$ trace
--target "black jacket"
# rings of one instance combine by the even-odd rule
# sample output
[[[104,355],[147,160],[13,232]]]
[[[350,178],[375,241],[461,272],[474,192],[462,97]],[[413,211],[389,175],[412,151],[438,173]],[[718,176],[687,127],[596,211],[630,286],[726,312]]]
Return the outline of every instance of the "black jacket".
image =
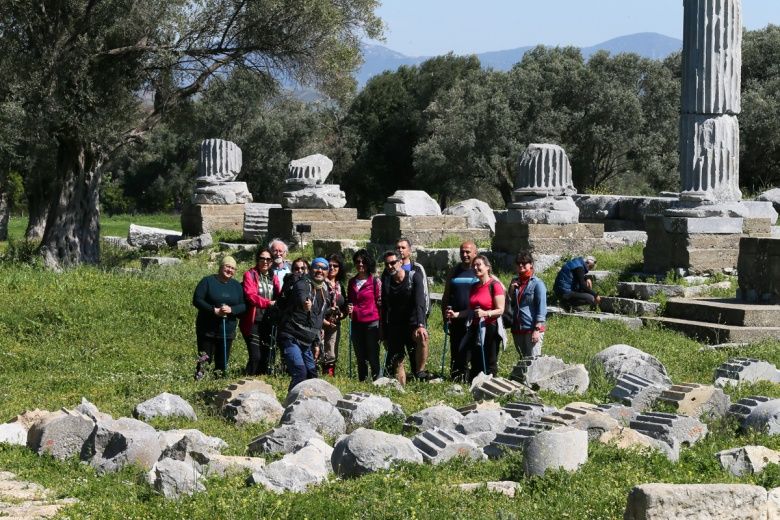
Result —
[[[319,289],[315,287],[309,276],[304,276],[294,282],[289,306],[281,317],[279,328],[279,335],[293,338],[303,347],[310,346],[319,340],[324,316],[332,304],[328,289],[324,284]],[[312,306],[310,312],[303,309],[306,299],[312,299]]]
[[[383,325],[396,327],[402,325],[408,325],[416,329],[419,325],[426,326],[426,299],[424,289],[425,280],[420,272],[415,270],[405,272],[405,276],[400,284],[396,283],[391,275],[384,274],[382,278],[382,307],[381,312]]]

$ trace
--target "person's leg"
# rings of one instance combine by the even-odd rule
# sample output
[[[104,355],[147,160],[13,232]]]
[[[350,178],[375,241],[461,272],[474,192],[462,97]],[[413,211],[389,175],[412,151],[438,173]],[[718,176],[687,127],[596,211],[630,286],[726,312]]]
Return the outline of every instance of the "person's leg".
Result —
[[[543,333],[541,333],[539,342],[533,343],[532,339],[532,334],[513,334],[513,337],[516,349],[521,357],[541,356],[541,349]]]
[[[485,373],[488,373],[494,376],[498,376],[498,368],[497,364],[498,356],[498,346],[500,339],[498,333],[498,325],[495,323],[486,325],[485,330],[484,348],[485,360],[487,365]]]
[[[262,358],[259,333],[259,323],[255,322],[252,327],[249,335],[243,335],[247,347],[248,357],[245,373],[250,376],[258,375]]]
[[[415,337],[414,357],[410,357],[410,365],[415,364],[411,368],[413,369],[415,374],[424,373],[429,353],[429,335],[425,338],[419,337]]]
[[[351,338],[356,360],[358,377],[359,381],[363,382],[367,378],[368,372],[366,354],[366,344],[367,324],[363,323],[352,322],[351,329]]]
[[[274,325],[272,319],[264,318],[258,325],[259,352],[260,356],[258,363],[258,370],[257,374],[270,374],[271,372],[272,357],[274,357],[271,351],[275,340],[274,335]]]
[[[323,346],[323,350],[321,357],[324,375],[334,375],[334,366],[336,362],[336,352],[338,337],[338,329],[328,328],[324,330]]]
[[[380,353],[379,330],[378,324],[367,327],[365,333],[365,348],[364,353],[370,367],[372,381],[379,378],[380,368]]]
[[[453,380],[462,380],[465,378],[467,371],[466,357],[462,346],[466,333],[466,329],[465,320],[455,320],[449,325],[450,341],[450,352],[451,356],[450,367],[450,378]]]
[[[196,364],[195,375],[196,380],[201,379],[204,375],[205,369],[205,365],[214,361],[214,344],[215,346],[214,338],[207,337],[203,335],[198,335],[196,339],[198,354],[198,360]]]
[[[571,292],[563,295],[563,300],[570,306],[574,307],[587,305],[592,307],[595,306],[595,297],[589,293],[577,292]]]
[[[395,327],[389,326],[387,333],[388,335],[386,343],[386,347],[388,352],[387,356],[389,368],[387,369],[388,373],[393,373],[398,381],[404,386],[406,382],[406,377],[404,365],[405,350],[406,340],[405,342],[406,327]]]
[[[317,378],[317,368],[313,353],[313,345],[308,347],[301,347],[301,355],[302,359],[305,369],[305,379],[310,379]]]
[[[279,339],[279,344],[284,360],[286,366],[291,379],[288,389],[288,392],[298,384],[306,379],[306,367],[303,358],[301,349],[297,342],[288,337],[284,337]]]

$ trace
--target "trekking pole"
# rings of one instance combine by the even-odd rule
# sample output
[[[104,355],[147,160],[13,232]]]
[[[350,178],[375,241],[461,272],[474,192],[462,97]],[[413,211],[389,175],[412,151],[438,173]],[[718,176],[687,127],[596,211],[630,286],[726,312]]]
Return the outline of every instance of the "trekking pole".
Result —
[[[222,324],[223,340],[223,349],[224,371],[224,376],[227,377],[228,368],[227,349],[226,326],[226,317],[223,316]]]
[[[484,345],[484,336],[483,332],[485,327],[485,319],[480,317],[478,326],[479,328],[477,332],[477,340],[479,344],[481,352],[483,365],[483,373],[487,374],[487,369],[485,352]],[[480,306],[475,309],[480,311]]]
[[[446,356],[447,345],[449,333],[448,327],[449,325],[449,320],[445,320],[443,324],[444,336],[444,340],[442,349],[441,364],[441,371],[442,378],[444,375]],[[448,311],[452,310],[452,306],[449,306],[445,309]]]
[[[349,334],[348,341],[348,376],[350,379],[353,377],[352,356],[353,345],[352,338],[352,321],[351,316],[348,321],[348,336]]]

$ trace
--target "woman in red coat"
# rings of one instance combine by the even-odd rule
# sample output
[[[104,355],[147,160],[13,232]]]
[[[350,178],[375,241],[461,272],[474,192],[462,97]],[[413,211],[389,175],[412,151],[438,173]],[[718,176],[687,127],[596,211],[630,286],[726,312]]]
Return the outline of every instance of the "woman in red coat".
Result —
[[[269,312],[281,290],[278,279],[274,277],[271,270],[273,258],[270,252],[266,249],[259,249],[255,255],[256,265],[245,273],[243,277],[243,288],[247,309],[241,318],[239,326],[247,345],[248,352],[247,375],[269,374],[270,355],[273,342],[275,321]]]

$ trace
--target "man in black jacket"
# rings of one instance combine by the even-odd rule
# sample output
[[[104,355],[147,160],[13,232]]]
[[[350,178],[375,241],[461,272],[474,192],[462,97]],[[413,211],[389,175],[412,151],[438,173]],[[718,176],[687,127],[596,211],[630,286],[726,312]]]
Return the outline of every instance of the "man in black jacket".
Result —
[[[476,244],[472,241],[466,241],[460,245],[460,253],[461,263],[455,266],[450,272],[445,282],[441,308],[443,320],[447,327],[450,337],[450,348],[451,354],[450,375],[453,380],[464,380],[468,372],[468,362],[465,356],[466,349],[460,348],[466,333],[466,326],[467,320],[452,320],[448,323],[446,316],[447,309],[451,308],[454,312],[468,311],[470,294],[472,288],[476,282],[476,274],[472,267],[472,263],[477,254]]]
[[[315,359],[315,351],[319,348],[323,319],[331,304],[329,292],[324,285],[329,262],[323,258],[315,258],[311,264],[310,273],[301,277],[294,282],[288,308],[284,310],[279,327],[278,340],[291,380],[288,390],[305,380],[317,377]]]
[[[397,380],[403,385],[407,381],[403,360],[408,352],[413,371],[415,362],[415,349],[416,343],[429,340],[426,321],[426,303],[424,289],[425,280],[418,270],[407,271],[402,268],[400,259],[396,251],[389,251],[384,254],[385,270],[382,286],[382,303],[381,316],[388,358],[388,370],[394,372]]]

